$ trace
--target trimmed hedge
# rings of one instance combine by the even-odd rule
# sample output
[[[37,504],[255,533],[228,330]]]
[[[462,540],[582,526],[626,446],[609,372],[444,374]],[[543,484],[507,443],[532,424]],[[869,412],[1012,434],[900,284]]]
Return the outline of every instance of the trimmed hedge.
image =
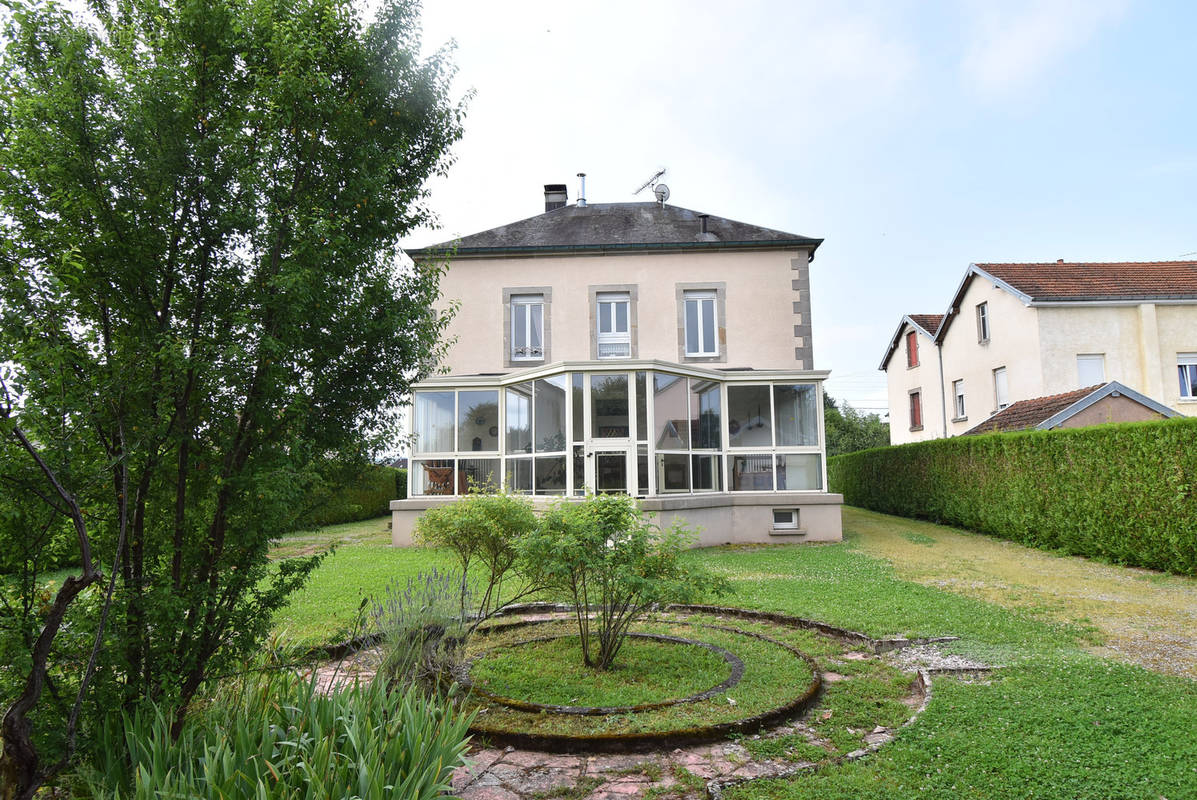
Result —
[[[381,466],[371,466],[355,477],[335,485],[327,486],[316,492],[311,509],[300,520],[297,529],[308,529],[375,518],[389,514],[389,503],[393,500],[406,498],[407,470]]]
[[[1027,545],[1142,567],[1197,576],[1197,419],[1179,418],[1155,422],[1106,425],[1078,429],[965,436],[862,451],[828,459],[830,489],[844,494],[845,503],[885,513],[943,523],[1012,540]]]

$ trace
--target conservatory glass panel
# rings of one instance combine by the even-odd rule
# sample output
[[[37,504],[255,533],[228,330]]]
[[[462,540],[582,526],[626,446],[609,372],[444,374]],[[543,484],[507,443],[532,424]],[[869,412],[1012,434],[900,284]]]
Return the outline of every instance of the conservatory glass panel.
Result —
[[[437,460],[418,460],[412,462],[412,492],[413,496],[436,495],[454,495],[456,485],[454,463],[453,459],[439,459]]]
[[[565,495],[566,483],[566,456],[535,457],[535,494],[540,495]]]
[[[721,445],[720,386],[717,381],[690,379],[690,429],[692,433],[692,448],[697,449],[719,449]]]
[[[658,453],[657,458],[657,490],[658,494],[685,493],[690,492],[690,455],[682,453]]]
[[[414,424],[415,453],[454,452],[454,391],[439,391],[431,392],[421,391],[415,393]]]
[[[566,422],[566,404],[568,400],[566,379],[563,374],[535,381],[534,405],[535,409],[534,419],[535,435],[534,440],[536,452],[561,452],[566,450],[565,426]]]
[[[777,446],[816,446],[818,442],[817,390],[814,384],[798,384],[796,385],[777,385],[773,386],[775,406],[775,425],[777,432]]]
[[[805,453],[803,454],[780,454],[776,456],[777,478],[777,491],[814,490],[822,489],[822,475],[820,455],[816,453]]]
[[[462,391],[458,393],[458,451],[495,451],[499,450],[498,411],[498,390],[481,390],[479,391]]]
[[[737,454],[729,457],[729,474],[732,491],[773,491],[773,455],[768,453],[760,454]]]
[[[690,437],[686,379],[679,376],[662,373],[654,373],[654,437],[656,450],[684,450],[689,448]]]
[[[498,490],[501,486],[500,473],[500,462],[498,458],[480,459],[461,458],[458,462],[458,483],[461,494],[475,487],[480,490],[493,492]]]
[[[765,385],[728,385],[729,447],[765,447],[772,446],[770,399],[770,387]]]
[[[591,375],[591,408],[592,418],[591,435],[595,438],[628,438],[630,433],[629,424],[629,395],[628,378],[626,374],[617,375]]]
[[[510,491],[517,493],[532,493],[532,458],[507,458],[507,479]]]
[[[692,477],[693,491],[697,492],[710,491],[715,492],[722,491],[722,458],[714,454],[694,454],[692,458]]]
[[[509,453],[524,452],[531,452],[531,442],[532,384],[528,382],[509,387],[506,391],[506,448]]]

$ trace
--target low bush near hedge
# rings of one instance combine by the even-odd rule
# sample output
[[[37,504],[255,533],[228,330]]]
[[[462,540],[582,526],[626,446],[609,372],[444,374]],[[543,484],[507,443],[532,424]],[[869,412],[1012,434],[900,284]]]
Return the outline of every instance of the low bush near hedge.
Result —
[[[1158,422],[1108,425],[1079,429],[966,436],[863,451],[828,459],[830,489],[843,494],[847,504],[896,515],[931,520],[1013,540],[1024,544],[1136,566],[1197,575],[1197,419],[1182,418]]]
[[[338,477],[317,491],[311,499],[310,510],[301,519],[296,529],[308,529],[375,518],[389,513],[389,503],[393,500],[406,498],[406,470],[382,466],[369,466],[358,474]]]

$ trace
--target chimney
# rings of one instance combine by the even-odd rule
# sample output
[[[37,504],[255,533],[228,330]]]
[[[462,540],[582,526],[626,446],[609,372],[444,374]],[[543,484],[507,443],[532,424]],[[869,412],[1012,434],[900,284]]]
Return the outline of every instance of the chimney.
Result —
[[[1062,264],[1064,263],[1064,259],[1060,258],[1058,259],[1057,260],[1057,264]]]
[[[567,186],[564,184],[544,184],[545,206],[545,211],[547,212],[564,207],[567,203]]]
[[[587,206],[585,184],[586,173],[582,172],[576,174],[580,181],[580,189],[578,199],[576,204],[578,208],[583,208]]]

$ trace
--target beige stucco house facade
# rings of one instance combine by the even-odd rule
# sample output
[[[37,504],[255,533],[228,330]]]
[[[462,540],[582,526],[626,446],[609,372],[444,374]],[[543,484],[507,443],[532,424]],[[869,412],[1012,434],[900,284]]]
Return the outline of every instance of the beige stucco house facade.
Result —
[[[887,373],[892,444],[963,434],[1015,402],[1064,394],[1081,388],[1116,381],[1182,415],[1197,414],[1197,262],[1054,263],[971,264],[943,315],[907,315],[890,342],[880,367]],[[921,364],[909,368],[905,355],[906,337],[914,319],[933,320],[919,334]],[[918,426],[907,394],[915,383],[922,388],[923,420]]]
[[[416,385],[412,405],[408,499],[392,502],[394,544],[406,545],[418,514],[481,485],[531,495],[538,503],[595,492],[627,492],[667,524],[676,516],[701,529],[699,542],[839,540],[841,496],[827,493],[821,386],[828,373],[812,369],[809,268],[821,241],[660,203],[567,204],[564,185],[547,185],[545,214],[409,253],[418,265],[448,263],[441,281],[441,310],[453,309],[442,372]]]

